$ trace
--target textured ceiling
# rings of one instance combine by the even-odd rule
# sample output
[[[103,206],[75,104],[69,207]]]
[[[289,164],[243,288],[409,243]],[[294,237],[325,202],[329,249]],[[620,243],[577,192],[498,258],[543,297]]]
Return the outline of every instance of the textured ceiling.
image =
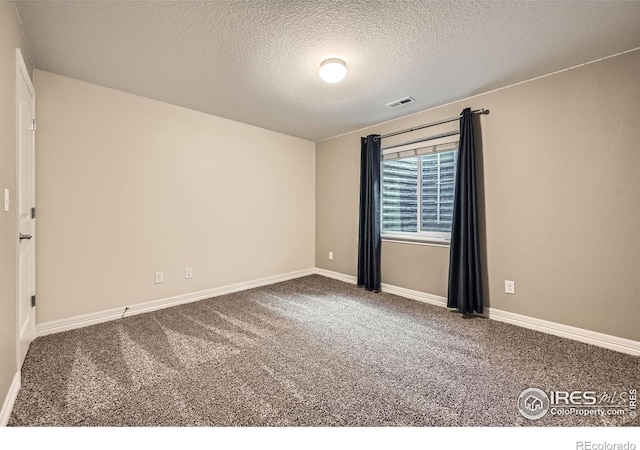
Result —
[[[75,78],[316,141],[435,106],[640,46],[640,2],[602,2],[332,1],[269,1],[154,2],[38,1],[16,2],[35,67]],[[350,71],[344,81],[335,85],[324,84],[316,74],[321,61],[328,57],[344,58]],[[416,98],[415,103],[393,110],[383,105],[407,95]]]

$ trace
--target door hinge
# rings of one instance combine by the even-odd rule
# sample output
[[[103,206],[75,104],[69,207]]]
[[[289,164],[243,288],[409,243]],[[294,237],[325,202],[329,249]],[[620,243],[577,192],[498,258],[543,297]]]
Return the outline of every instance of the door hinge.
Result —
[[[37,208],[33,207],[31,209],[31,218],[34,219],[36,218],[36,209]]]
[[[36,295],[32,295],[31,298],[31,307],[35,307],[36,305]]]
[[[32,123],[31,128],[32,131],[36,131],[37,126],[36,121],[35,119],[32,119]]]

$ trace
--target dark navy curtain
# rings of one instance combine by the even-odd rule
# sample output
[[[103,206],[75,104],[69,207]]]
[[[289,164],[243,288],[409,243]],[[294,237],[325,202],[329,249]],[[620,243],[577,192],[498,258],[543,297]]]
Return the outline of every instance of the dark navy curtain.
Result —
[[[381,249],[380,204],[381,188],[380,177],[381,152],[379,135],[370,135],[361,139],[360,203],[357,282],[358,286],[363,286],[366,290],[379,292],[381,288]]]
[[[460,137],[455,187],[452,230],[451,239],[447,306],[456,309],[463,314],[483,312],[483,299],[481,273],[479,232],[478,225],[478,203],[475,158],[474,133],[472,119],[472,113],[469,107],[461,113],[460,124]]]

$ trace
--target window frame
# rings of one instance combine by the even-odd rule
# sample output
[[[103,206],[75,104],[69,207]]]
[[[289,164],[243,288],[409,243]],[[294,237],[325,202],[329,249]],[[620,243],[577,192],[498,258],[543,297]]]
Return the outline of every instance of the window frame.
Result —
[[[451,232],[425,231],[421,231],[422,225],[422,176],[421,157],[428,154],[441,153],[450,152],[455,150],[447,149],[437,151],[438,145],[445,144],[449,145],[455,143],[456,147],[455,151],[459,151],[459,135],[457,133],[452,136],[440,137],[440,136],[407,144],[390,147],[386,149],[382,149],[382,157],[380,161],[380,203],[381,201],[380,214],[381,240],[390,242],[413,243],[423,245],[449,246],[451,239]],[[418,231],[414,232],[398,231],[383,231],[383,179],[382,179],[384,159],[384,154],[395,153],[402,153],[411,150],[415,150],[415,154],[397,158],[394,159],[418,158],[418,181],[417,194],[418,198],[417,217],[418,220],[417,225]],[[423,153],[417,153],[421,149],[427,148],[432,147],[434,151]]]

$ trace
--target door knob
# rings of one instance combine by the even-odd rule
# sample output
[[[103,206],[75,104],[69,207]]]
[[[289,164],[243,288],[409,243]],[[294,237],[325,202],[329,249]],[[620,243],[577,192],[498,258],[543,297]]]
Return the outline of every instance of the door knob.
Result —
[[[24,239],[28,239],[26,240],[32,239],[33,236],[31,235],[25,235],[21,233],[19,235],[20,242],[21,241]]]

